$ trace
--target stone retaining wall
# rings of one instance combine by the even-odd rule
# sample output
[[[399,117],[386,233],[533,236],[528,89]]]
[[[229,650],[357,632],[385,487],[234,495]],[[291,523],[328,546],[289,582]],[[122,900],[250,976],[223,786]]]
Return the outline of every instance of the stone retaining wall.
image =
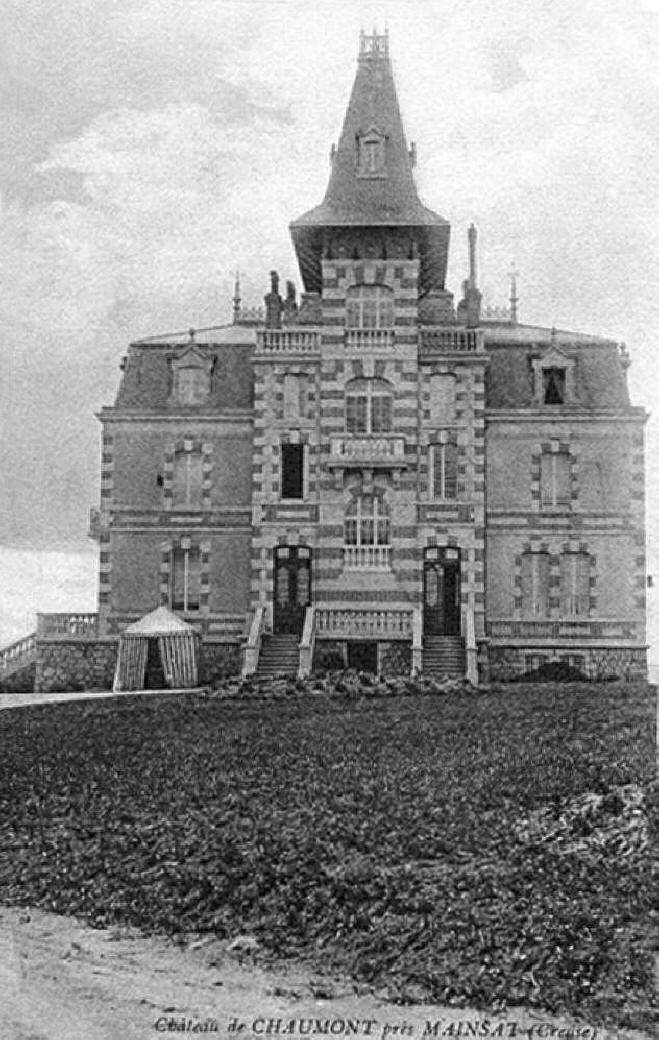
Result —
[[[542,663],[564,661],[577,668],[591,680],[606,680],[614,677],[625,682],[647,681],[647,658],[645,648],[613,647],[573,647],[569,648],[535,647],[514,647],[490,646],[489,651],[490,674],[492,681],[508,681]]]
[[[223,643],[204,643],[202,647],[199,681],[201,685],[214,685],[229,677],[240,675],[241,669],[241,652],[239,644]]]
[[[68,640],[57,641],[50,640],[37,643],[37,659],[34,692],[79,691],[99,689],[108,690],[112,688],[117,657],[118,641],[114,639],[96,640]]]

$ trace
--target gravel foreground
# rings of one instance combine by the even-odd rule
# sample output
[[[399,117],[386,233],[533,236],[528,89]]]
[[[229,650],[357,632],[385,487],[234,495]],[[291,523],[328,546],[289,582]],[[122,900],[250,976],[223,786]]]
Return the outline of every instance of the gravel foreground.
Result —
[[[177,938],[200,934],[221,942],[246,934],[268,962],[282,964],[292,957],[339,973],[378,997],[407,1006],[429,1003],[494,1011],[516,1006],[576,1014],[591,1024],[643,1029],[651,1022],[650,902],[647,825],[652,793],[653,692],[645,687],[517,687],[485,693],[377,697],[294,694],[269,700],[193,695],[70,703],[2,713],[0,725],[5,754],[0,773],[0,902],[78,915],[99,929],[127,925]]]

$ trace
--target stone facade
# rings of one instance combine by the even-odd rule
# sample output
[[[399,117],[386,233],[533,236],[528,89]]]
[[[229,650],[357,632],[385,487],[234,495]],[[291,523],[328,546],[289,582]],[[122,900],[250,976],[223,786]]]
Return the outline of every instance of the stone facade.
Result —
[[[515,298],[511,314],[482,317],[476,279],[476,232],[469,232],[470,268],[457,306],[445,283],[450,225],[423,205],[416,193],[385,40],[362,38],[356,78],[324,201],[290,225],[304,287],[299,303],[290,282],[284,299],[274,272],[262,316],[242,312],[237,291],[232,324],[196,333],[151,338],[130,344],[115,405],[102,410],[99,631],[109,638],[158,604],[167,604],[196,626],[204,641],[203,682],[213,682],[238,670],[239,647],[260,617],[264,632],[302,635],[313,607],[314,668],[349,662],[358,642],[382,671],[403,672],[419,666],[431,641],[461,640],[482,678],[509,678],[537,659],[574,659],[591,676],[613,673],[636,678],[645,670],[644,412],[629,403],[626,382],[627,355],[608,339],[518,324]],[[59,660],[74,660],[73,651],[49,649],[36,682],[62,682]],[[71,672],[77,683],[85,654]]]

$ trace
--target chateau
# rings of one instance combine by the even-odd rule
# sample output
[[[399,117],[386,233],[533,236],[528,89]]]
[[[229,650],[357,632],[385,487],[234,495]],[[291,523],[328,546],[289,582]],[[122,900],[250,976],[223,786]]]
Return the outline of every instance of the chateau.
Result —
[[[469,269],[457,301],[446,285],[450,225],[419,200],[413,177],[416,149],[406,143],[385,36],[362,34],[354,83],[323,201],[289,225],[301,277],[301,292],[272,273],[263,311],[243,309],[237,285],[231,325],[139,340],[128,349],[115,404],[102,410],[102,499],[92,527],[101,547],[98,614],[78,622],[42,620],[37,645],[68,646],[69,658],[85,639],[96,645],[96,677],[112,671],[118,636],[128,624],[162,604],[193,625],[202,637],[204,680],[232,672],[305,674],[314,669],[347,666],[386,673],[466,674],[472,679],[507,679],[550,661],[563,660],[593,677],[645,678],[644,410],[630,404],[626,383],[627,353],[610,339],[520,324],[514,283],[509,311],[483,311],[476,273],[476,230],[469,228]],[[47,676],[37,661],[37,687],[55,682],[52,662]]]

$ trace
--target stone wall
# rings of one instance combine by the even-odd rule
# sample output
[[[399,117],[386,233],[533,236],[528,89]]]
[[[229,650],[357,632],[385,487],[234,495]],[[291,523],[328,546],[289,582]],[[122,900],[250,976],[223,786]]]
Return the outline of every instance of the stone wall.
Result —
[[[490,646],[489,651],[490,676],[493,681],[507,681],[544,663],[563,661],[580,670],[591,680],[618,679],[628,682],[647,680],[647,667],[646,650],[642,648],[617,647],[577,647],[555,649],[551,647],[518,647]]]
[[[347,668],[346,643],[338,640],[316,640],[314,647],[313,666],[313,671],[318,672],[339,670]]]
[[[412,649],[411,642],[403,641],[394,641],[379,644],[379,663],[380,673],[385,677],[393,675],[410,675],[412,663]]]
[[[201,685],[214,685],[231,676],[239,675],[241,671],[241,652],[239,644],[227,643],[204,643],[202,648],[199,681]]]
[[[0,693],[16,693],[33,692],[35,683],[35,676],[36,666],[34,661],[25,667],[18,670],[10,676],[0,682]]]
[[[112,688],[117,657],[118,643],[115,639],[74,641],[69,639],[60,641],[45,641],[37,643],[37,659],[34,692],[68,691],[81,691],[93,689],[103,689],[108,690]]]

